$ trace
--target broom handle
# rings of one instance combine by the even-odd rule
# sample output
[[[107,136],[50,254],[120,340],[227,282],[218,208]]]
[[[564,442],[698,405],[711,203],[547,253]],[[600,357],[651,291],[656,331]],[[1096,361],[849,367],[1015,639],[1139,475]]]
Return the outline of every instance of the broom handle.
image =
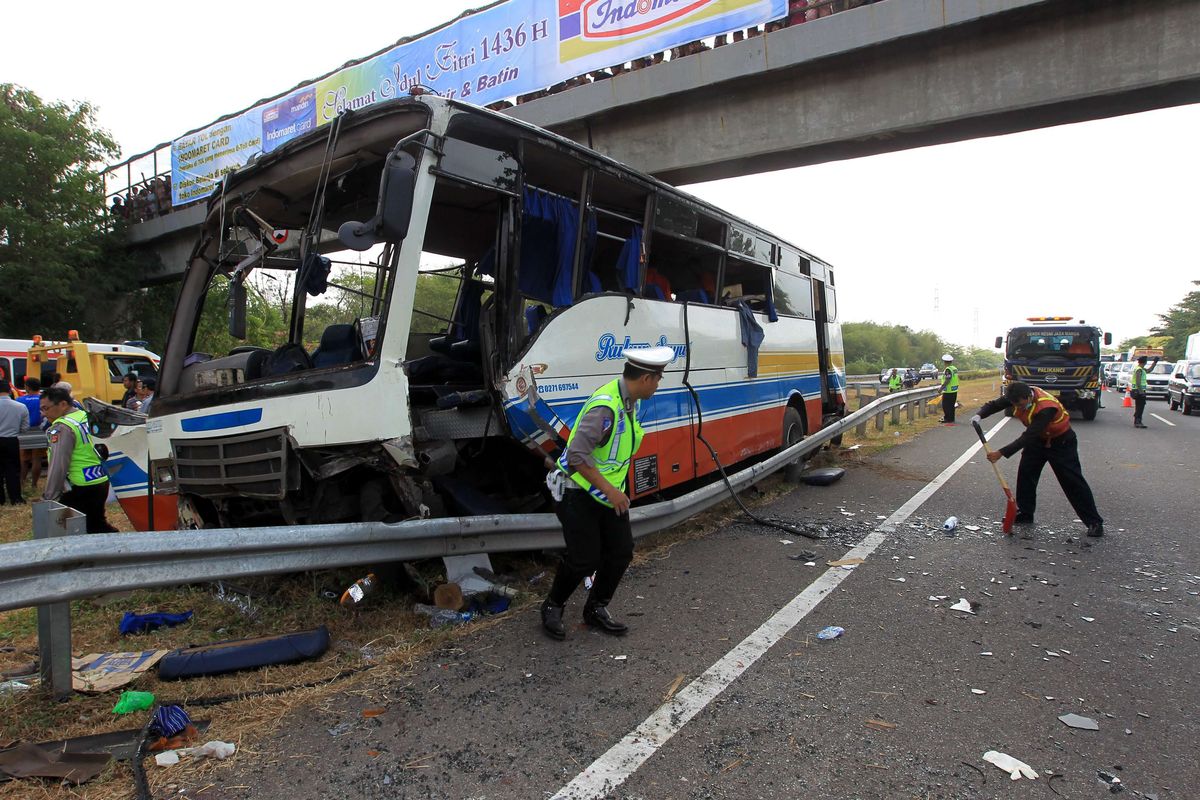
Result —
[[[989,461],[1002,487],[1007,494],[1011,494],[1010,489],[1005,479],[999,469],[997,463]],[[982,444],[986,455],[992,452],[988,445],[986,437],[981,427],[978,423],[972,423]]]

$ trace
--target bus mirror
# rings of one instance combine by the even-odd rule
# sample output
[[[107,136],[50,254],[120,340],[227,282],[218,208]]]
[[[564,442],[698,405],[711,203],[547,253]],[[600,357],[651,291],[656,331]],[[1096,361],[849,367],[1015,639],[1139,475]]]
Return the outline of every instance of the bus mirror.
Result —
[[[363,252],[381,241],[399,243],[405,238],[411,217],[416,174],[416,160],[408,153],[394,150],[386,163],[381,179],[378,207],[375,217],[365,222],[347,221],[340,226],[338,232],[339,241],[347,248]]]
[[[994,347],[998,349],[1002,348],[1003,344],[1003,337],[996,337]]]
[[[244,283],[240,281],[234,281],[230,283],[229,298],[229,335],[237,339],[246,340],[246,325],[247,293]]]
[[[1104,335],[1104,344],[1109,347],[1112,343],[1112,336],[1111,332],[1106,332]]]

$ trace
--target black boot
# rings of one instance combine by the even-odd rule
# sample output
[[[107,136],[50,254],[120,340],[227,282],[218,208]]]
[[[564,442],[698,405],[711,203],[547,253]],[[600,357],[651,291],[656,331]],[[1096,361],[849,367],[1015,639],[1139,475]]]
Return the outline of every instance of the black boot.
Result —
[[[1098,522],[1088,525],[1087,532],[1088,537],[1098,538],[1104,535],[1103,523]]]
[[[547,598],[541,605],[541,616],[543,629],[549,636],[558,640],[564,640],[567,636],[563,621],[564,606],[557,605]]]
[[[584,607],[583,618],[585,623],[606,633],[618,636],[624,635],[629,629],[626,625],[615,620],[611,617],[605,605],[589,604]]]

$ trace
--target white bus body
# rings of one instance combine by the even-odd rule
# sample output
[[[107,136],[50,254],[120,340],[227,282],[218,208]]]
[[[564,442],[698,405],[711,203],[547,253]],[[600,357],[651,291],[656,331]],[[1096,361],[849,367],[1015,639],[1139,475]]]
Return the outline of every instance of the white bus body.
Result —
[[[324,522],[547,510],[546,455],[560,445],[590,392],[621,373],[625,348],[667,344],[678,353],[656,395],[639,410],[648,434],[631,470],[630,491],[635,500],[684,488],[717,468],[698,434],[715,447],[724,466],[761,456],[845,413],[844,363],[832,268],[795,246],[675,189],[553,134],[466,104],[426,94],[353,112],[233,173],[210,202],[207,222],[184,278],[147,427],[156,491],[179,494],[183,523],[207,526]],[[294,292],[289,339],[220,355],[192,352],[206,297],[227,285],[237,329],[238,282],[272,268],[292,271]],[[304,295],[321,288],[326,268],[317,254],[369,247],[375,240],[385,244],[354,317],[313,331],[304,327],[324,310]],[[438,315],[420,306],[434,281],[454,280],[458,290],[439,335],[414,329]],[[270,243],[272,229],[299,231],[299,254],[283,258]],[[762,332],[756,356],[742,341]],[[450,262],[457,278],[429,271]]]

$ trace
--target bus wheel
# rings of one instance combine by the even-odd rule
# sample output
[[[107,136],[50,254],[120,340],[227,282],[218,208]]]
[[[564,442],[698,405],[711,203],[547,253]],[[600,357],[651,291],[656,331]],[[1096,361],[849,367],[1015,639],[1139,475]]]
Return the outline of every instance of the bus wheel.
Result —
[[[784,413],[781,445],[781,449],[785,450],[799,442],[804,438],[804,426],[803,419],[798,410],[789,406]],[[806,465],[805,459],[801,458],[785,468],[785,479],[791,482],[798,482],[800,474]]]

